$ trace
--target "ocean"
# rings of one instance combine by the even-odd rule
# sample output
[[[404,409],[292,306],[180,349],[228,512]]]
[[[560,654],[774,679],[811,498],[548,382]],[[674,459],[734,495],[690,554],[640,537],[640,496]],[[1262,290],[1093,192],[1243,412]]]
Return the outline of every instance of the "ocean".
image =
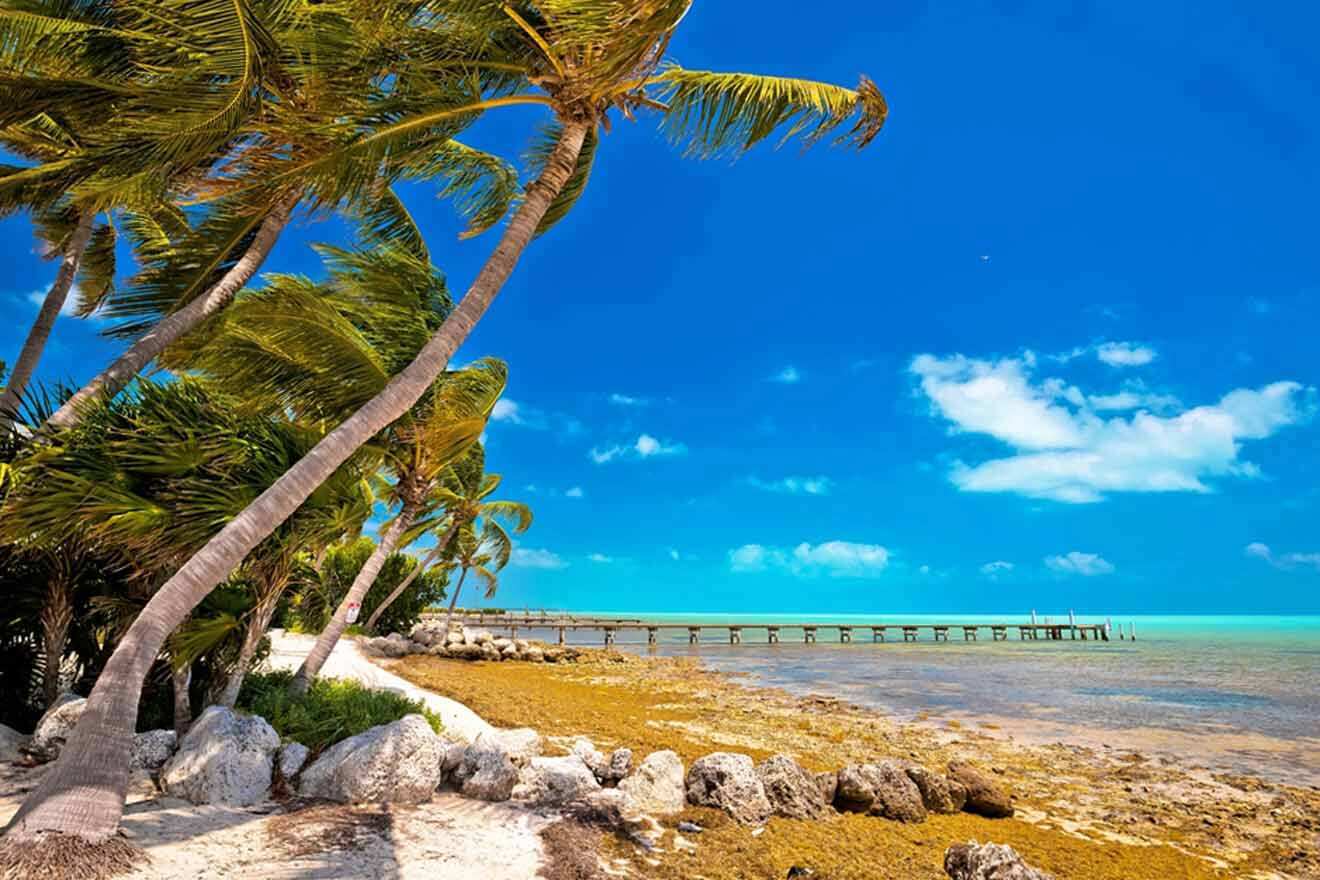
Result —
[[[949,643],[935,643],[927,630],[918,643],[905,643],[892,631],[886,644],[872,644],[869,630],[855,630],[852,644],[839,644],[836,630],[820,630],[817,644],[803,644],[801,629],[782,629],[780,645],[767,645],[764,630],[747,630],[742,645],[728,645],[726,630],[708,629],[697,646],[689,646],[685,630],[661,630],[661,644],[648,649],[644,632],[621,632],[619,649],[694,657],[715,670],[746,676],[749,683],[838,697],[907,720],[950,727],[950,722],[1031,743],[1063,742],[1168,755],[1201,766],[1320,787],[1320,617],[1212,616],[1136,616],[1113,621],[1136,627],[1137,641],[1074,641],[1019,641],[1015,629],[1007,642],[993,642],[985,629],[979,642],[963,643],[961,630],[951,631]],[[711,626],[806,623],[1027,623],[1024,615],[708,615],[617,613],[604,616],[705,623]],[[571,633],[569,643],[600,644],[600,631]],[[541,630],[535,636],[554,640],[555,632]]]

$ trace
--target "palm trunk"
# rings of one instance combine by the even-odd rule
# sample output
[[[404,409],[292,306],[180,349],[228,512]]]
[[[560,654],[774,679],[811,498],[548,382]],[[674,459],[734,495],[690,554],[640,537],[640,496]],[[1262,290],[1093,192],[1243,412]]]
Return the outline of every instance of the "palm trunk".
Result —
[[[83,255],[89,243],[95,218],[95,212],[88,211],[82,214],[64,249],[61,264],[54,281],[45,298],[9,377],[7,386],[0,400],[0,429],[6,428],[15,421],[28,384],[44,351],[46,344],[75,280]]]
[[[315,644],[304,660],[290,684],[289,693],[297,695],[306,693],[312,681],[319,673],[349,623],[348,616],[353,605],[359,606],[374,583],[385,562],[396,548],[402,535],[410,528],[415,517],[416,509],[406,503],[400,513],[381,536],[376,547],[356,576],[347,594],[339,604],[330,620],[320,633]]]
[[[186,733],[192,722],[192,712],[190,692],[191,680],[191,663],[180,667],[172,667],[173,707],[173,727],[177,737],[181,739]]]
[[[268,630],[277,607],[279,598],[283,590],[282,586],[260,599],[249,620],[237,661],[216,704],[229,708],[234,707],[259,645]]]
[[[60,694],[62,660],[70,626],[73,618],[72,591],[71,586],[62,573],[55,573],[48,586],[46,599],[40,614],[45,662],[43,673],[43,696],[47,707],[51,706]]]
[[[92,401],[113,398],[143,369],[170,346],[209,318],[229,305],[237,294],[261,267],[289,220],[294,202],[286,201],[276,205],[261,223],[253,240],[242,256],[216,284],[181,308],[160,320],[113,363],[85,385],[48,418],[46,426],[52,428],[68,428],[78,424]]]
[[[380,603],[369,618],[365,626],[366,630],[374,631],[377,623],[385,611],[447,547],[457,530],[457,524],[450,527],[441,540],[414,568],[402,582]]]
[[[449,604],[444,629],[448,632],[458,597],[467,574],[469,570],[467,566],[464,566],[461,572],[460,577],[455,586],[454,592]]]
[[[55,764],[11,820],[6,838],[18,842],[34,839],[45,832],[61,832],[100,844],[117,831],[129,777],[129,750],[143,681],[166,636],[238,565],[250,550],[275,530],[326,479],[364,443],[411,408],[438,377],[506,282],[546,212],[572,173],[589,127],[585,122],[567,122],[540,178],[528,188],[526,196],[469,291],[416,358],[372,399],[328,435],[218,533],[154,594],[115,650],[88,698],[86,709]]]

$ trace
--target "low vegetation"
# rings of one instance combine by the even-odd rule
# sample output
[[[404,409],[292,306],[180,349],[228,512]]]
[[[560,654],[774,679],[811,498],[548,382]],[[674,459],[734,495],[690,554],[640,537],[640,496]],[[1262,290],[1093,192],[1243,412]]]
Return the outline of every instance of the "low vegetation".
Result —
[[[285,671],[248,675],[239,697],[238,708],[266,719],[285,741],[295,741],[306,745],[315,754],[342,740],[378,725],[390,723],[410,714],[422,714],[438,734],[442,729],[440,718],[422,703],[390,691],[374,690],[353,680],[317,679],[305,694],[291,696],[288,688],[293,673]]]

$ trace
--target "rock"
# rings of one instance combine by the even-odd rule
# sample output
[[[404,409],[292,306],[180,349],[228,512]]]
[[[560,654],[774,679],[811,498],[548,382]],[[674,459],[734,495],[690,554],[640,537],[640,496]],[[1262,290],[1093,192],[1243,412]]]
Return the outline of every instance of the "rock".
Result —
[[[559,806],[581,799],[601,788],[594,774],[576,754],[559,757],[535,757],[519,774],[519,780],[511,794],[514,799],[527,801],[536,806]]]
[[[591,741],[583,737],[579,737],[572,742],[571,753],[579,759],[593,774],[597,779],[601,778],[603,771],[607,769],[607,762],[604,756],[594,745]]]
[[[454,742],[447,745],[442,761],[442,777],[450,777],[461,766],[468,744],[461,742]]]
[[[719,752],[700,758],[690,767],[686,776],[686,798],[693,805],[715,807],[723,810],[741,824],[755,824],[764,822],[773,811],[751,758],[743,754]]]
[[[692,822],[682,821],[677,824],[677,830],[684,833],[695,834],[701,834],[705,829],[700,825]]]
[[[899,821],[916,823],[924,821],[927,816],[920,790],[901,768],[890,761],[877,764],[849,765],[839,770],[835,806],[842,811],[863,812]]]
[[[305,765],[310,754],[310,750],[305,745],[295,742],[290,742],[281,747],[278,754],[277,764],[281,777],[288,781],[295,778]]]
[[[412,714],[389,724],[379,725],[333,745],[302,773],[298,790],[304,797],[319,797],[342,802],[419,803],[430,800],[439,783],[444,744],[422,715]]]
[[[449,652],[447,645],[443,643],[438,642],[431,645],[431,647],[427,649],[427,654],[435,656],[446,656]]]
[[[515,646],[510,644],[500,648],[500,654],[503,659],[514,659],[517,655],[517,650]]]
[[[966,790],[966,799],[963,809],[967,812],[991,818],[1007,818],[1013,816],[1014,810],[1009,795],[996,781],[986,774],[968,764],[955,761],[949,764],[948,770],[950,778],[964,786]]]
[[[445,643],[449,646],[462,645],[466,643],[465,636],[461,629],[455,629],[448,632],[445,637]]]
[[[640,811],[660,815],[669,815],[681,812],[685,808],[686,800],[683,765],[676,752],[666,750],[653,753],[647,756],[633,772],[618,783],[618,789],[626,794]]]
[[[923,805],[928,811],[939,814],[954,814],[961,811],[966,799],[966,791],[964,786],[926,768],[918,765],[905,766],[905,772],[917,787],[920,792]]]
[[[263,799],[271,783],[274,755],[279,746],[279,737],[265,720],[257,716],[244,716],[224,707],[211,706],[197,719],[179,744],[177,752],[164,766],[161,778],[165,792],[197,804],[220,804],[234,806],[247,806]]]
[[[477,645],[465,643],[451,644],[449,648],[449,655],[467,660],[480,659],[483,653],[481,647]]]
[[[978,844],[974,841],[950,847],[945,853],[944,868],[947,875],[954,880],[1054,880],[1053,875],[1027,865],[1010,846],[998,844]]]
[[[494,647],[502,652],[507,648],[515,647],[512,640],[506,637],[501,636],[493,639],[491,643]]]
[[[602,782],[618,782],[628,775],[632,762],[632,750],[627,748],[619,748],[612,752],[602,774],[598,774]]]
[[[386,637],[365,639],[360,643],[364,651],[369,654],[375,656],[396,658],[410,654],[412,642],[396,633]]]
[[[814,775],[802,768],[792,757],[778,753],[756,766],[756,772],[775,815],[799,819],[815,819],[824,815],[828,804]]]
[[[643,819],[644,815],[624,792],[618,789],[599,788],[590,792],[575,805],[575,815],[582,821],[614,828],[621,828],[635,824]]]
[[[19,748],[27,743],[29,738],[6,725],[0,724],[0,762],[11,762],[19,759]]]
[[[157,729],[136,734],[132,742],[130,756],[130,770],[144,770],[151,774],[159,771],[175,752],[178,744],[177,736],[174,730]]]
[[[540,752],[541,738],[533,729],[482,732],[464,751],[462,762],[454,772],[454,779],[465,796],[490,801],[508,800],[519,780],[519,770],[529,764]]]
[[[539,648],[534,646],[530,646],[525,653],[525,659],[529,662],[537,663],[544,662],[545,658],[544,652]]]
[[[826,771],[815,774],[815,780],[826,802],[831,805],[834,801],[838,786],[838,773],[831,771]]]
[[[52,760],[57,757],[60,748],[76,726],[86,706],[86,699],[71,693],[66,693],[59,696],[46,711],[38,722],[27,748]]]

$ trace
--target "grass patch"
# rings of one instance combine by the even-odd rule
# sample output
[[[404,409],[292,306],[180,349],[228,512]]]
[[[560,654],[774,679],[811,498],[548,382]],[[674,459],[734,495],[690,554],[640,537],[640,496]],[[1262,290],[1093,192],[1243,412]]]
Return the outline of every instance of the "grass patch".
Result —
[[[249,675],[245,681],[238,700],[239,709],[265,718],[284,740],[303,743],[315,754],[338,742],[375,726],[396,721],[409,714],[422,714],[438,734],[442,728],[440,718],[422,703],[392,692],[372,689],[355,681],[320,678],[314,681],[306,694],[292,697],[287,691],[293,675],[289,670]]]

